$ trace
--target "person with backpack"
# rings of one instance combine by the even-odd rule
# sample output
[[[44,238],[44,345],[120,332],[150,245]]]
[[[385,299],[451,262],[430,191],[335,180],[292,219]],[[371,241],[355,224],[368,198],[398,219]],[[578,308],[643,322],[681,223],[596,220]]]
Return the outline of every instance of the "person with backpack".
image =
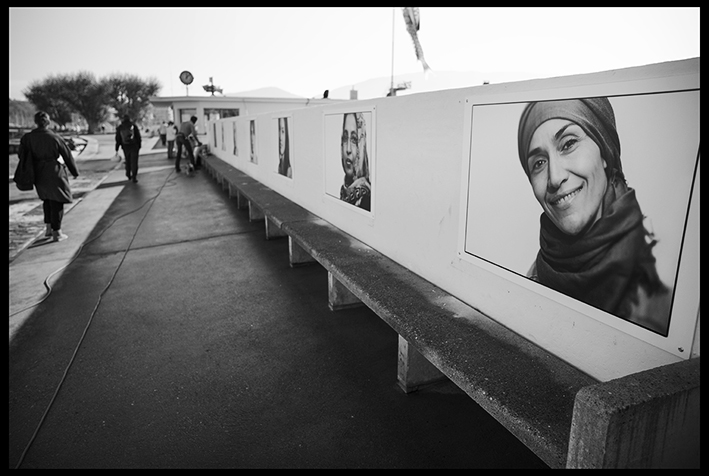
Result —
[[[28,165],[33,168],[34,176],[34,183],[38,196],[43,203],[44,221],[46,227],[45,238],[51,237],[54,242],[63,241],[69,237],[60,230],[64,213],[64,204],[74,202],[68,176],[69,172],[76,179],[79,173],[75,160],[64,139],[49,128],[50,118],[46,112],[40,111],[35,114],[34,119],[37,128],[24,135],[21,139],[18,155],[21,161],[27,161]]]
[[[127,178],[135,183],[139,182],[137,179],[139,152],[141,145],[141,137],[139,129],[131,120],[128,114],[123,116],[123,122],[117,127],[115,139],[116,143],[115,148],[116,154],[121,146],[125,156],[125,166]]]

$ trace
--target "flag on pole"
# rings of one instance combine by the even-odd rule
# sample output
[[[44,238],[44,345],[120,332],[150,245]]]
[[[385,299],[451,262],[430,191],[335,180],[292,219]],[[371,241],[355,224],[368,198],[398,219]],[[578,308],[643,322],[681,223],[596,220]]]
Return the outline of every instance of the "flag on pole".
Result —
[[[417,59],[421,62],[424,69],[426,77],[431,69],[425,60],[422,48],[419,41],[417,32],[418,32],[420,26],[419,9],[418,7],[402,7],[404,19],[405,21],[407,30],[412,38]]]

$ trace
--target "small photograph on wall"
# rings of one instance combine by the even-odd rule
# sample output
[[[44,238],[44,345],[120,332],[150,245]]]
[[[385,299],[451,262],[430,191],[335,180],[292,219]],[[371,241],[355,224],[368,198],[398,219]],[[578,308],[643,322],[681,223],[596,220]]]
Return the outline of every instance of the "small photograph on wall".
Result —
[[[645,94],[552,99],[534,102],[503,102],[471,105],[470,153],[464,238],[464,253],[623,320],[661,336],[668,337],[680,269],[683,260],[698,260],[698,253],[684,247],[691,201],[696,200],[699,159],[699,90]]]
[[[250,162],[256,164],[258,163],[257,136],[256,133],[256,120],[250,120],[249,124],[250,134]]]
[[[234,121],[232,122],[232,126],[233,152],[232,150],[233,155],[238,157],[239,155],[238,147],[237,134],[237,123],[238,122]]]
[[[325,143],[325,178],[326,194],[352,206],[368,212],[372,211],[373,182],[372,175],[374,168],[373,111],[355,111],[325,115],[324,133]]]
[[[278,148],[278,152],[277,173],[288,178],[292,178],[292,151],[290,137],[290,129],[291,117],[276,117]]]

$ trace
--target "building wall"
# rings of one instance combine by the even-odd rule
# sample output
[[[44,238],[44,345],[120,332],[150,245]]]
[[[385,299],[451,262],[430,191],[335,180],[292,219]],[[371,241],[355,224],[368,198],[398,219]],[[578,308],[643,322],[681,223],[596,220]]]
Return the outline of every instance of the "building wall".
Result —
[[[477,174],[471,162],[473,116],[471,103],[502,103],[595,95],[636,95],[653,97],[655,91],[695,91],[698,99],[699,61],[695,59],[585,75],[490,85],[428,93],[267,112],[252,107],[241,116],[209,123],[206,130],[213,154],[240,169],[295,202],[425,278],[504,325],[597,378],[604,381],[699,355],[698,324],[699,320],[698,209],[699,175],[697,171],[682,243],[682,258],[669,335],[662,336],[549,290],[513,272],[465,253],[465,226],[476,231],[476,223],[466,222],[472,180],[486,181],[487,177]],[[344,112],[361,112],[367,120],[367,142],[371,159],[372,205],[369,213],[339,200],[332,186],[342,175],[338,138]],[[287,117],[290,129],[292,178],[278,174],[278,117]],[[531,196],[528,183],[517,186],[525,191],[510,190],[505,176],[496,178],[496,193],[482,200],[493,211],[505,196],[519,193],[525,203]],[[254,162],[251,154],[250,123],[256,126]],[[514,153],[509,158],[517,167],[510,175],[520,175],[519,160]],[[502,255],[516,250],[514,245],[498,250]],[[538,246],[538,231],[533,230],[532,247]],[[500,242],[510,243],[510,236],[499,236]]]

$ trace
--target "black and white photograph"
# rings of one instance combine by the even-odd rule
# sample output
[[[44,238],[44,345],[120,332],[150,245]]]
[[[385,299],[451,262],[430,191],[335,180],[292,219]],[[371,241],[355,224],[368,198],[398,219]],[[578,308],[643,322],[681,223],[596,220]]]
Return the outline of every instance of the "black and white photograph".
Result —
[[[292,179],[292,168],[290,132],[290,117],[278,117],[276,121],[277,125],[278,149],[278,165],[277,172],[281,175]]]
[[[258,165],[257,137],[256,134],[256,121],[251,119],[249,123],[250,137],[250,162]]]
[[[699,152],[699,91],[686,91],[653,94],[574,98],[523,103],[473,105],[465,246],[465,252],[555,291],[661,335],[667,336],[680,259],[698,259],[681,252]]]
[[[372,174],[374,159],[371,142],[373,113],[369,111],[353,111],[340,114],[330,114],[325,116],[325,127],[326,193],[346,203],[365,211],[371,211],[373,189]]]

